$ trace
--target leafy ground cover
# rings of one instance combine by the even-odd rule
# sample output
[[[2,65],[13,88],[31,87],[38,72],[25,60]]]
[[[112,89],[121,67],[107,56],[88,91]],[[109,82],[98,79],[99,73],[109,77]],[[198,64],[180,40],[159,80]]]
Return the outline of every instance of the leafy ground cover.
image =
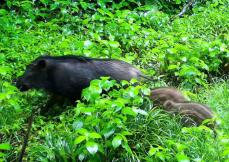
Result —
[[[26,93],[20,93],[13,84],[13,80],[22,74],[26,65],[39,56],[44,54],[53,55],[64,55],[71,54],[102,58],[118,58],[133,64],[146,74],[158,78],[158,82],[141,85],[134,87],[128,84],[128,88],[120,87],[120,91],[113,91],[104,97],[100,94],[102,89],[108,89],[117,83],[104,79],[93,82],[89,88],[92,93],[85,90],[82,101],[68,111],[57,117],[51,119],[40,116],[35,117],[30,140],[25,159],[29,161],[74,161],[78,160],[105,161],[145,161],[228,161],[229,151],[229,130],[227,124],[229,120],[228,109],[229,105],[228,68],[229,57],[228,46],[229,42],[228,29],[229,21],[228,4],[227,0],[197,1],[193,8],[186,13],[183,18],[175,17],[181,10],[186,1],[157,1],[153,2],[147,1],[123,1],[119,3],[104,1],[54,1],[50,0],[34,1],[15,1],[2,2],[0,12],[0,138],[0,161],[14,161],[18,156],[26,129],[27,118],[33,108],[38,108],[46,104],[48,95],[41,91],[30,91]],[[159,109],[155,109],[147,97],[149,89],[161,85],[172,85],[179,86],[190,99],[208,104],[217,115],[219,124],[216,138],[211,130],[204,126],[189,128],[182,128],[179,117],[170,116]]]

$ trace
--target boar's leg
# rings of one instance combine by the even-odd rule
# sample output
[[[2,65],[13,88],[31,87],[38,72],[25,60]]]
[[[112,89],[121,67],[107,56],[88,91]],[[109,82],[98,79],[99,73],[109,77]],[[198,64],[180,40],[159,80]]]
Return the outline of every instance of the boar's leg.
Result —
[[[67,105],[72,105],[76,102],[75,101],[74,99],[69,99],[65,97],[59,95],[53,94],[50,97],[50,98],[45,106],[41,108],[40,113],[40,115],[45,116],[49,115],[54,116],[52,115],[57,115],[64,111],[65,105],[64,107],[65,103]]]

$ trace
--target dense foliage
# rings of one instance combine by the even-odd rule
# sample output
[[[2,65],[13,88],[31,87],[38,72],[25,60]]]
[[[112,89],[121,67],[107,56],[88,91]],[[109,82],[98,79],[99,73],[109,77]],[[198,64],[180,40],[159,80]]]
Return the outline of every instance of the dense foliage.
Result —
[[[59,116],[50,118],[37,115],[35,119],[25,159],[29,161],[74,161],[78,160],[111,161],[138,161],[228,161],[229,155],[229,130],[227,124],[229,120],[229,89],[227,77],[229,72],[229,37],[228,33],[229,25],[229,15],[228,8],[229,4],[227,0],[214,0],[210,1],[196,0],[193,6],[187,10],[183,17],[176,16],[189,1],[183,0],[154,1],[140,0],[115,1],[103,0],[91,1],[85,0],[75,1],[71,0],[61,1],[46,0],[34,1],[8,0],[0,4],[0,107],[0,161],[14,161],[18,156],[26,129],[26,123],[32,109],[38,109],[46,104],[48,96],[45,92],[34,90],[24,93],[20,93],[13,83],[14,79],[22,74],[28,64],[37,57],[45,54],[58,56],[70,54],[101,58],[118,58],[133,64],[148,75],[158,78],[158,82],[135,86],[127,82],[120,84],[106,78],[93,81],[90,87],[84,91],[82,99],[77,105]],[[204,126],[189,128],[182,128],[179,116],[174,117],[154,107],[147,97],[150,88],[168,84],[176,86],[180,85],[189,98],[206,103],[211,106],[218,116],[217,120],[220,124],[217,129],[218,136],[214,137],[213,131]],[[225,76],[225,81],[215,83],[213,78]],[[102,90],[107,91],[114,86],[120,87],[104,95],[101,94]]]

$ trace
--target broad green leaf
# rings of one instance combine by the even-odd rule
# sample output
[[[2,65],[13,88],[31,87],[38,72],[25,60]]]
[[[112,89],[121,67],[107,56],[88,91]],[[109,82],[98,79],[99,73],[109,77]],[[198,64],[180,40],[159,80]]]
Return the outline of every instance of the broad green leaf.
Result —
[[[129,82],[125,80],[122,80],[121,83],[122,86],[129,85]]]
[[[10,150],[10,146],[11,147],[9,143],[1,143],[0,146],[0,150]]]
[[[111,136],[113,133],[114,135],[115,130],[111,128],[109,129],[107,129],[103,131],[103,134],[105,138],[107,138]]]
[[[121,145],[122,141],[122,137],[118,135],[114,137],[112,141],[112,146],[115,148],[119,147]]]
[[[114,48],[118,48],[120,45],[118,42],[114,41],[109,41],[109,45]]]
[[[150,148],[149,152],[149,156],[151,156],[155,155],[155,154],[157,151],[157,149],[152,147],[153,148]]]
[[[75,139],[74,144],[76,144],[76,145],[80,143],[86,139],[86,137],[84,136],[80,136]]]
[[[222,155],[225,156],[229,156],[229,148],[227,148],[223,151]]]
[[[143,103],[143,98],[140,96],[136,96],[133,101],[134,106],[135,104],[140,105]]]
[[[5,156],[7,154],[5,154],[1,152],[0,152],[0,162],[2,162],[4,161],[1,161],[2,159],[1,158]]]
[[[85,2],[81,1],[80,0],[80,4],[85,11],[89,6],[89,4]]]
[[[85,40],[87,41],[84,41],[84,46],[85,48],[89,48],[92,44],[93,43],[89,40]]]
[[[144,95],[150,95],[150,89],[145,87],[143,87],[142,86],[141,91]]]
[[[88,108],[80,108],[80,112],[83,113],[89,113],[97,111],[95,110],[97,109],[90,107],[86,107]]]
[[[73,124],[73,129],[76,130],[77,130],[83,127],[83,122],[81,121],[75,121]]]
[[[78,157],[79,160],[82,161],[84,160],[85,156],[85,155],[81,153]]]
[[[122,145],[123,148],[129,153],[133,155],[133,153],[127,142],[124,142]]]
[[[81,128],[76,131],[76,132],[82,135],[88,134],[88,131],[86,129],[82,128]]]
[[[0,15],[6,15],[7,14],[7,10],[3,9],[0,9]]]
[[[179,143],[176,143],[176,145],[178,152],[181,152],[186,148],[188,147],[184,145]]]
[[[123,131],[120,133],[124,136],[128,135],[132,135],[132,133],[127,131]]]
[[[98,8],[97,11],[103,15],[105,14],[105,11],[102,9]]]
[[[141,109],[134,109],[133,111],[139,114],[147,116],[149,114],[147,112]]]
[[[90,133],[89,136],[91,138],[102,138],[100,134],[93,132],[94,133]]]
[[[169,65],[168,68],[168,70],[173,70],[178,68],[178,66],[176,65]]]
[[[175,0],[176,4],[181,4],[181,0]]]
[[[11,69],[7,67],[1,66],[0,67],[0,74],[5,75],[10,71],[11,71]]]
[[[184,62],[187,62],[187,57],[183,57],[180,59]]]
[[[0,93],[0,100],[7,99],[8,98],[8,94],[4,93]]]
[[[139,81],[135,78],[132,78],[130,81],[131,84],[134,84],[138,82]]]
[[[136,116],[137,114],[132,108],[126,107],[122,109],[122,113],[125,114],[133,116]]]
[[[178,153],[176,156],[176,157],[178,161],[179,162],[190,162],[190,159],[183,153]]]
[[[86,147],[88,151],[90,154],[94,154],[97,153],[98,149],[98,144],[94,142],[87,142],[86,145]]]

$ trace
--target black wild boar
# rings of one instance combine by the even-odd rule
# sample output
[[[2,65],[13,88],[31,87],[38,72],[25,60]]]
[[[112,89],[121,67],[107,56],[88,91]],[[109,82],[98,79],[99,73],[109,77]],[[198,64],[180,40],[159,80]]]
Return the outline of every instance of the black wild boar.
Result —
[[[183,124],[187,126],[194,125],[192,124],[199,125],[206,119],[212,119],[214,116],[211,110],[208,106],[198,103],[191,102],[177,103],[174,102],[170,100],[167,100],[163,105],[165,110],[169,112],[170,113],[183,115]],[[214,126],[210,124],[209,126],[212,127]]]
[[[170,100],[174,102],[186,102],[187,100],[180,91],[174,88],[166,87],[159,87],[161,88],[156,88],[151,90],[150,98],[151,98],[155,105],[156,104],[162,105],[168,100]]]
[[[32,88],[39,89],[43,89],[54,94],[62,96],[73,100],[80,99],[81,95],[81,91],[85,88],[89,86],[91,80],[98,79],[103,76],[108,76],[112,79],[119,81],[124,80],[130,80],[134,78],[144,77],[140,71],[130,64],[123,61],[111,59],[99,59],[91,58],[80,56],[73,56],[43,56],[39,57],[29,65],[28,65],[24,74],[17,80],[16,85],[21,91],[25,91]]]

